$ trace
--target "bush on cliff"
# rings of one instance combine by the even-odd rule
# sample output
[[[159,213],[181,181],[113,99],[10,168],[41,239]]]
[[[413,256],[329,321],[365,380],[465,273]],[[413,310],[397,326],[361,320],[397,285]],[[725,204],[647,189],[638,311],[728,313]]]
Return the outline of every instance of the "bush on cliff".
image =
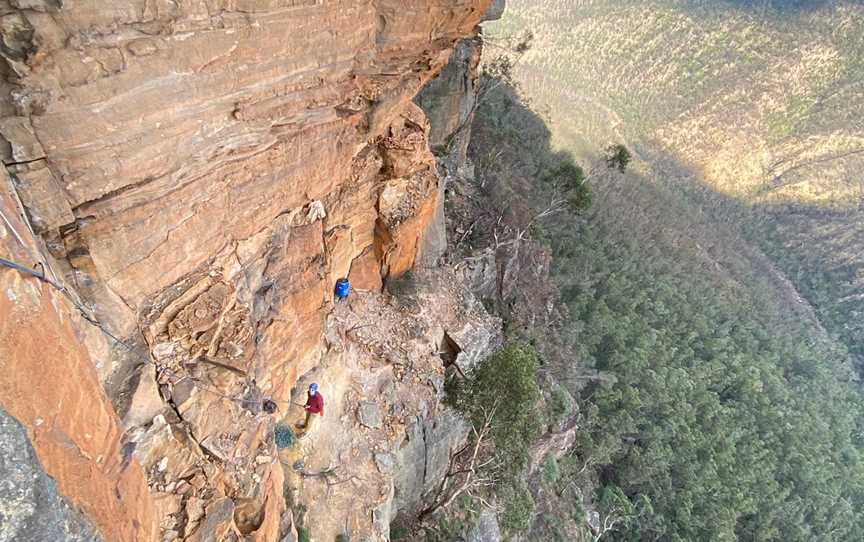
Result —
[[[515,474],[519,472],[526,464],[528,456],[527,447],[541,432],[541,418],[538,414],[537,404],[541,395],[537,380],[538,361],[536,352],[530,345],[513,341],[483,361],[463,379],[453,378],[448,383],[445,403],[452,407],[479,429],[487,420],[488,415],[492,417],[490,434],[494,447],[494,451],[501,468]]]
[[[529,345],[513,341],[484,360],[464,378],[454,376],[447,381],[445,402],[463,416],[473,427],[466,447],[453,455],[448,476],[453,482],[444,484],[433,505],[420,516],[427,515],[450,504],[462,493],[474,496],[483,495],[488,498],[490,492],[497,496],[501,509],[502,526],[509,531],[522,531],[530,526],[534,511],[534,501],[522,477],[528,464],[530,444],[542,433],[543,419],[538,409],[541,393],[537,382],[538,360],[536,351]]]

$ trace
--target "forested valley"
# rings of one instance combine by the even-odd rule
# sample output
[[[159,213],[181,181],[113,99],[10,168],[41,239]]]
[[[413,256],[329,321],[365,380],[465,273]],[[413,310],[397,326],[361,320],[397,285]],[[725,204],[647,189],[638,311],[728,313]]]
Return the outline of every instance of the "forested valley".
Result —
[[[542,396],[536,431],[525,433],[524,447],[577,425],[575,441],[559,459],[551,458],[527,477],[531,500],[515,503],[528,511],[509,515],[517,520],[503,525],[515,540],[857,540],[864,531],[864,479],[861,384],[849,346],[824,319],[825,305],[815,311],[784,275],[783,255],[765,254],[751,236],[756,223],[727,220],[746,212],[725,195],[703,188],[682,191],[679,184],[655,179],[657,170],[641,166],[621,139],[606,138],[599,153],[575,156],[552,141],[557,109],[534,99],[512,76],[519,57],[488,63],[469,150],[476,169],[474,180],[453,185],[447,194],[455,257],[493,254],[497,277],[484,302],[505,320],[509,341],[530,345],[537,353],[536,377]],[[809,276],[819,290],[830,280]],[[460,506],[471,511],[470,498]]]

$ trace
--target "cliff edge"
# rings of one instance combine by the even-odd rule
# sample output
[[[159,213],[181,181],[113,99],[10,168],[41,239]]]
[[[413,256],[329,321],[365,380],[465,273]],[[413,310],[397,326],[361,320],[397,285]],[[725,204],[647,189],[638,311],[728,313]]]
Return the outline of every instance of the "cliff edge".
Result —
[[[147,540],[281,540],[299,531],[289,507],[303,504],[305,521],[317,521],[313,503],[332,496],[334,479],[366,503],[353,503],[343,490],[342,516],[334,515],[324,537],[342,533],[368,540],[387,539],[392,514],[418,500],[433,481],[429,434],[446,449],[460,439],[459,430],[439,432],[440,344],[455,343],[468,364],[495,345],[499,324],[459,288],[428,290],[428,285],[454,282],[433,271],[418,272],[409,296],[441,311],[403,306],[381,291],[399,280],[419,262],[430,263],[441,249],[443,180],[429,144],[433,128],[413,98],[454,56],[461,58],[484,16],[502,9],[494,0],[283,0],[121,1],[0,0],[0,53],[3,69],[0,102],[0,212],[0,257],[30,270],[0,267],[0,412],[4,417],[0,442],[17,443],[26,435],[29,463],[49,498],[32,498],[22,478],[2,503],[1,539],[26,537],[35,517],[54,517],[58,539]],[[271,438],[276,421],[289,418],[301,385],[314,376],[331,381],[335,415],[319,429],[316,458],[343,457],[315,468],[279,462]],[[464,121],[468,84],[436,113],[435,137]],[[356,333],[359,325],[385,326],[404,342],[379,348]],[[333,286],[339,277],[349,277],[357,293],[354,305],[334,305]],[[373,431],[359,452],[352,434]],[[420,462],[424,480],[410,478]],[[268,399],[280,407],[274,414],[264,407]],[[367,418],[382,408],[380,425]],[[326,485],[304,490],[312,478]],[[327,429],[340,438],[321,438]]]

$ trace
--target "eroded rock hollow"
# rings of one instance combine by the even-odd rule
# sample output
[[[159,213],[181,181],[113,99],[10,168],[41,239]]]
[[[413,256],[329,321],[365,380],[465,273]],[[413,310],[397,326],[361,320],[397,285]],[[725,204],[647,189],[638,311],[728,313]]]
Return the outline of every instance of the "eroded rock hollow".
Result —
[[[0,405],[4,419],[0,444],[26,442],[28,457],[51,499],[21,491],[3,495],[2,536],[114,541],[187,540],[288,540],[302,523],[315,523],[321,541],[343,534],[362,540],[386,540],[394,514],[415,505],[434,484],[464,429],[441,409],[442,344],[469,364],[496,345],[499,325],[443,270],[430,269],[444,248],[442,202],[445,180],[464,158],[464,144],[450,145],[437,161],[429,145],[464,138],[479,54],[478,23],[501,8],[494,0],[116,0],[0,0],[0,48],[3,88],[0,97],[0,212],[0,257],[25,268],[0,267]],[[305,399],[305,384],[319,379],[329,407],[326,420],[288,463],[273,448],[273,425],[294,418],[293,405]],[[450,71],[422,101],[434,125],[413,99],[452,59]],[[349,277],[355,293],[344,303],[334,301],[333,286],[339,277]],[[381,293],[388,284],[408,291],[400,298]],[[424,280],[399,281],[410,269]]]

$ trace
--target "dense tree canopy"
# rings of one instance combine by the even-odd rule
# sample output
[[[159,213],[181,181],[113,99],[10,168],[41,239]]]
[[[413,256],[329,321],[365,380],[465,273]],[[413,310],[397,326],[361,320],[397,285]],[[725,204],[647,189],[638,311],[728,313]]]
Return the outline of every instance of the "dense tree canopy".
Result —
[[[653,539],[652,533],[679,540],[851,540],[864,529],[860,515],[864,501],[864,467],[859,460],[861,400],[842,350],[813,345],[807,334],[768,328],[760,309],[746,299],[729,297],[698,277],[683,276],[621,239],[609,245],[600,226],[582,229],[575,257],[559,262],[561,279],[567,284],[566,299],[579,329],[580,356],[598,369],[615,375],[614,383],[597,383],[584,394],[590,398],[590,433],[584,437],[581,455],[598,454],[603,484],[621,487],[629,497],[648,496],[653,513],[632,525],[628,538]]]
[[[861,390],[847,350],[792,300],[763,257],[744,242],[739,232],[714,221],[681,196],[628,170],[624,159],[609,163],[609,155],[599,158],[612,168],[593,184],[595,205],[588,212],[567,210],[536,224],[535,240],[548,244],[552,253],[553,275],[570,315],[559,329],[532,334],[544,354],[543,336],[569,344],[573,357],[544,355],[542,371],[578,398],[581,419],[578,443],[552,475],[558,500],[573,500],[572,517],[584,522],[583,504],[590,504],[604,514],[626,514],[602,539],[639,540],[858,540],[864,529],[864,476]],[[496,167],[485,169],[490,190],[542,210],[550,183],[576,169],[550,150],[539,118],[531,116],[509,90],[491,93],[478,111],[472,150],[479,160],[495,151]],[[552,540],[571,540],[547,518],[545,524]],[[594,494],[593,503],[584,503],[581,495]],[[569,491],[574,484],[582,485],[582,492]]]

